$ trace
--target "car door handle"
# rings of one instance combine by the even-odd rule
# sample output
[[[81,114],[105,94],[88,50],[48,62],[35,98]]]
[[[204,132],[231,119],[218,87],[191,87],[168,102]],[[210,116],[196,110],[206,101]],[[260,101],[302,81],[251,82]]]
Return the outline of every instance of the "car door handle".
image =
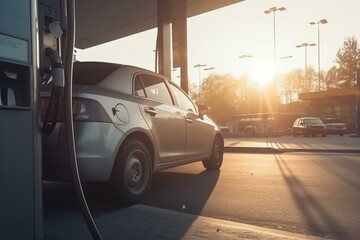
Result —
[[[150,114],[148,115],[155,116],[157,114],[156,110],[152,107],[145,107],[144,111],[146,112],[144,113]]]
[[[186,118],[186,122],[189,124],[190,124],[194,121],[190,118]]]

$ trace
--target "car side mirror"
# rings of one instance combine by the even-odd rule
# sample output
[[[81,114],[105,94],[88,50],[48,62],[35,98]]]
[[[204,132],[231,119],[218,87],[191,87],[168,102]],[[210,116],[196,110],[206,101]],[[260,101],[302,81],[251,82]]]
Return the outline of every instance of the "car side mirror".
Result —
[[[210,113],[210,108],[208,106],[204,105],[198,105],[198,107],[199,115],[202,116],[207,114]]]

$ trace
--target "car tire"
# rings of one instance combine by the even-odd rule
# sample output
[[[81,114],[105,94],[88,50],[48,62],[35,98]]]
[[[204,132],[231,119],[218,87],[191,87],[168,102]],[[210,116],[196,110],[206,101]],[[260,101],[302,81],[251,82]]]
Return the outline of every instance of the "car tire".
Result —
[[[222,142],[221,138],[217,137],[218,138],[215,138],[212,149],[211,156],[209,159],[205,160],[202,161],[204,167],[208,170],[218,170],[222,166],[224,149],[223,144],[223,140]]]
[[[145,144],[138,140],[132,139],[133,140],[126,141],[120,150],[114,166],[111,181],[112,190],[116,200],[122,203],[130,204],[138,202],[148,191],[151,183],[152,175],[152,165],[151,156]]]

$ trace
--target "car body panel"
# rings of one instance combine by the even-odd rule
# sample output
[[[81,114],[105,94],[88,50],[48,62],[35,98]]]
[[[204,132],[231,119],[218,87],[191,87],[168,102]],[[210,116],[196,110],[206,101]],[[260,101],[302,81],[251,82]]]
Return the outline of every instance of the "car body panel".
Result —
[[[187,131],[187,139],[186,150],[188,157],[196,157],[201,156],[206,157],[210,156],[211,152],[211,148],[213,141],[214,137],[214,133],[220,130],[214,129],[214,125],[211,124],[211,120],[204,116],[203,118],[189,117],[193,113],[188,113],[186,118],[187,128],[186,133]]]
[[[181,113],[176,107],[163,104],[152,101],[147,101],[146,104],[139,104],[140,111],[152,132],[154,136],[159,153],[160,162],[169,162],[179,160],[185,157],[186,149],[186,129],[184,116]],[[150,114],[152,113],[147,113],[146,109],[153,109],[155,115]]]
[[[123,133],[110,123],[83,122],[79,123],[74,122],[74,128],[76,151],[80,175],[80,176],[83,181],[105,181],[109,179],[116,155],[117,150],[119,147]],[[44,168],[46,169],[44,172],[44,178],[48,180],[56,180],[64,178],[64,180],[70,180],[72,175],[65,169],[69,169],[69,162],[67,154],[68,150],[66,140],[65,123],[58,123],[54,134],[49,136],[44,136],[43,141],[43,148]]]

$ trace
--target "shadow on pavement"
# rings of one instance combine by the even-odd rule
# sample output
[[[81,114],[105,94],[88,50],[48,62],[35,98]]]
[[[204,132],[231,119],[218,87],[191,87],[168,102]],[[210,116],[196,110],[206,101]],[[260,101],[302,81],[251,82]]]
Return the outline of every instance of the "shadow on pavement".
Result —
[[[311,232],[315,233],[318,235],[326,237],[325,234],[325,229],[329,229],[336,238],[337,239],[351,239],[351,238],[335,219],[331,215],[319,201],[307,190],[305,185],[297,178],[295,174],[292,170],[283,159],[280,155],[276,155],[276,161],[281,173],[283,178],[286,183],[295,202],[302,215],[304,220],[307,224]]]
[[[208,171],[204,170],[198,174],[194,174],[173,172],[160,172],[155,174],[153,180],[152,187],[148,195],[144,199],[141,203],[158,207],[196,215],[200,214],[203,208],[210,196],[217,183],[220,174],[220,170],[214,171]]]
[[[147,205],[174,210],[180,214],[171,216],[168,213],[166,217],[161,217],[161,213],[149,211],[137,207],[114,204],[111,198],[106,185],[84,184],[84,191],[88,204],[98,228],[104,239],[152,239],[157,236],[162,236],[168,234],[168,237],[174,239],[182,239],[188,230],[202,210],[213,190],[218,180],[220,174],[220,170],[217,171],[203,171],[197,174],[168,172],[161,172],[154,174],[152,185],[150,191],[141,203]],[[44,239],[92,239],[80,211],[80,207],[75,192],[71,183],[64,183],[46,182],[43,184],[44,228]],[[191,213],[195,215],[194,217],[182,217],[181,213]],[[163,230],[167,226],[169,230]]]

